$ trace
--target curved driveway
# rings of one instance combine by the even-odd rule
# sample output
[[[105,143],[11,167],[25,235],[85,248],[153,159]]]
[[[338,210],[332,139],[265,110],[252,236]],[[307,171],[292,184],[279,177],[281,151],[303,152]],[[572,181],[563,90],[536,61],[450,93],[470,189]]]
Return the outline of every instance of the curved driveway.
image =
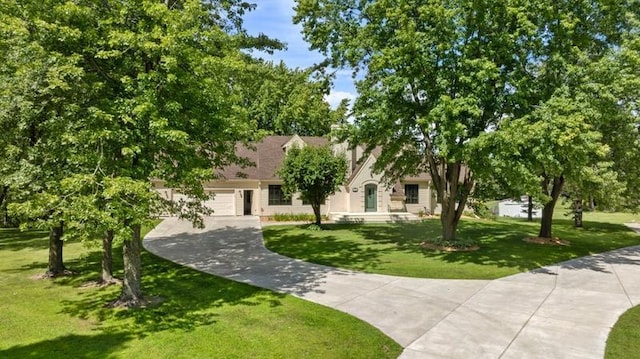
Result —
[[[190,223],[172,218],[166,219],[145,237],[144,245],[147,250],[171,261],[215,275],[289,294],[343,311],[370,323],[405,347],[400,358],[602,358],[608,333],[620,314],[640,302],[640,246],[626,248],[602,254],[582,258],[495,280],[449,280],[406,278],[349,271],[308,263],[282,256],[267,250],[263,244],[261,226],[258,217],[210,217],[205,220],[206,229],[193,229]]]

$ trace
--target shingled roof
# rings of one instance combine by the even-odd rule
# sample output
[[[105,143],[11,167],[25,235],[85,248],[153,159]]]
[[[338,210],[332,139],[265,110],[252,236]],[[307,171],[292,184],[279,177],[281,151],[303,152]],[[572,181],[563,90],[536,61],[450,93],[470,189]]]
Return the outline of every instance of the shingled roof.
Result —
[[[431,175],[425,172],[423,172],[416,175],[403,178],[403,182],[412,181],[418,181],[431,180]],[[355,177],[357,176],[368,156],[365,156],[362,160],[355,164],[355,166],[347,180],[348,184],[352,182]],[[376,159],[380,156],[382,152],[382,147],[378,146],[372,149],[371,153]]]
[[[282,163],[286,153],[284,145],[291,140],[294,136],[266,136],[262,141],[245,146],[241,144],[236,145],[236,153],[239,157],[247,159],[255,165],[243,168],[237,165],[232,165],[225,168],[218,173],[223,179],[230,180],[246,179],[261,180],[278,180],[279,178],[276,174]],[[310,136],[299,136],[302,141],[311,146],[322,146],[329,142],[327,138]]]

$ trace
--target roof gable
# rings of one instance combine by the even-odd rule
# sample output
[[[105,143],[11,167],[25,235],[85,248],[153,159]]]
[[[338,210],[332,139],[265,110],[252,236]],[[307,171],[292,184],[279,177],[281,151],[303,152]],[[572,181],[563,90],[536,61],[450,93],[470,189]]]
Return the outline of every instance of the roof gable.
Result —
[[[305,146],[303,145],[322,146],[329,142],[326,138],[314,136],[267,136],[258,142],[252,143],[248,146],[240,144],[236,144],[236,154],[241,158],[245,158],[254,165],[244,167],[237,165],[233,165],[227,166],[217,173],[223,179],[231,180],[236,179],[277,180],[280,178],[275,174],[282,164],[287,149],[294,145]]]

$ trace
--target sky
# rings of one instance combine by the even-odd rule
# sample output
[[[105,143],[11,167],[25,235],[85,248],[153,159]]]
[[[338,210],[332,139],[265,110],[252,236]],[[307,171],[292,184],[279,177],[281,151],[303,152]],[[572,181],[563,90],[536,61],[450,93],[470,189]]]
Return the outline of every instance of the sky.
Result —
[[[306,68],[322,61],[323,57],[319,52],[309,50],[309,44],[305,42],[301,33],[302,29],[301,25],[294,25],[292,19],[294,12],[293,8],[295,5],[294,0],[254,0],[257,5],[256,9],[244,15],[244,26],[249,34],[256,35],[261,33],[284,42],[287,46],[286,50],[276,52],[272,55],[264,53],[254,53],[254,56],[277,62],[282,60],[289,68]],[[335,108],[343,98],[354,100],[356,93],[350,70],[339,70],[330,93],[325,99]]]

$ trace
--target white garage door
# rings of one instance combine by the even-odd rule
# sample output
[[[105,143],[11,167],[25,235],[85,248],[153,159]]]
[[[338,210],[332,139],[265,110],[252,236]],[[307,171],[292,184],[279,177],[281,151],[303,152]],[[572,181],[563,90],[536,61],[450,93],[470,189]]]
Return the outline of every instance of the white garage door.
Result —
[[[235,215],[235,194],[233,190],[231,191],[208,191],[208,193],[214,194],[214,198],[204,202],[205,206],[214,210],[213,215]]]
[[[207,193],[214,194],[214,198],[209,200],[204,201],[204,205],[214,211],[212,215],[216,216],[225,215],[235,215],[235,195],[233,190],[228,191],[207,191]],[[186,196],[177,192],[173,192],[173,200],[177,202],[181,199],[186,199]]]

